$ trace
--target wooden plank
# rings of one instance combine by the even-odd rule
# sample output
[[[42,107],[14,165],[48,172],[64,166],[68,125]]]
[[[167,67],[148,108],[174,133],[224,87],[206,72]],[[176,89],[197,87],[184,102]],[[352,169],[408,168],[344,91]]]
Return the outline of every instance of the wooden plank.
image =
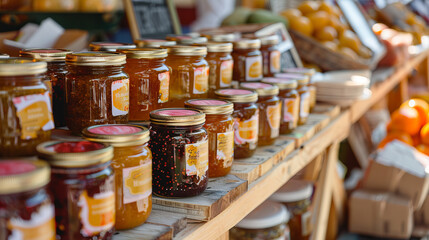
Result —
[[[139,240],[137,239],[146,240],[171,240],[173,237],[173,229],[168,226],[161,225],[148,223],[146,223],[136,228],[122,231],[120,231],[116,232],[114,236],[114,240]]]
[[[328,115],[332,119],[336,117],[340,114],[341,110],[341,108],[337,105],[332,105],[324,103],[317,103],[317,104],[314,108],[312,113],[317,114],[323,114]]]
[[[296,144],[296,148],[299,148],[305,142],[312,138],[316,133],[320,132],[323,128],[327,126],[331,120],[331,116],[330,118],[329,113],[327,114],[310,114],[307,122],[305,125],[299,126],[295,129],[293,133],[286,135],[287,139],[294,140]]]
[[[229,231],[226,231],[223,235],[218,238],[217,240],[229,240]]]
[[[154,224],[167,226],[173,229],[173,235],[174,236],[179,232],[186,228],[187,224],[187,220],[185,216],[184,215],[168,212],[166,212],[158,210],[153,210],[150,215],[146,222],[146,223],[150,223]]]

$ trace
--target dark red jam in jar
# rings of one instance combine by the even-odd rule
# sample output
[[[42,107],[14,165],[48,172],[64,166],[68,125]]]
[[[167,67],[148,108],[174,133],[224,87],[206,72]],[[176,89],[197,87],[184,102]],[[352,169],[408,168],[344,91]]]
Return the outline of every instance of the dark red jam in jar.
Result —
[[[187,197],[199,195],[206,189],[208,181],[208,139],[207,132],[203,127],[205,120],[205,115],[202,111],[179,108],[169,108],[152,111],[150,115],[151,124],[149,145],[153,155],[153,167],[152,171],[153,181],[153,193],[161,197],[175,198],[176,197]]]
[[[55,200],[55,213],[57,232],[57,239],[67,240],[84,239],[92,239],[104,240],[111,239],[114,233],[115,217],[115,181],[113,169],[110,166],[113,155],[113,147],[104,144],[86,141],[65,142],[63,141],[52,141],[41,144],[37,147],[39,158],[47,161],[51,166],[51,180],[50,188]]]
[[[10,160],[0,161],[0,239],[6,239],[10,240],[15,239],[44,239],[55,240],[55,217],[54,205],[51,198],[46,189],[46,185],[50,182],[50,171],[47,163],[40,161]]]

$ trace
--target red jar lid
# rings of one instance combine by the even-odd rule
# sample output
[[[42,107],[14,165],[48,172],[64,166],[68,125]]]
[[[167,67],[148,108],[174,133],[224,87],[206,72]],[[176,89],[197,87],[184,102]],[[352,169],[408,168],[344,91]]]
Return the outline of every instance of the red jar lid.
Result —
[[[108,125],[98,125],[89,127],[83,130],[82,134],[87,140],[95,142],[108,143],[116,147],[121,147],[142,145],[149,141],[149,133],[148,129],[140,126],[125,124],[112,124]]]

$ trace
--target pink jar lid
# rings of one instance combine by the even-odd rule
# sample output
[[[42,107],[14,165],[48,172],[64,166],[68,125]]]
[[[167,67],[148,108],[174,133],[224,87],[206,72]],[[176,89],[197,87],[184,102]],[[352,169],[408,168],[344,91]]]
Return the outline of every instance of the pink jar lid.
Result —
[[[197,109],[203,112],[208,115],[226,114],[230,114],[233,112],[234,108],[233,103],[232,103],[228,101],[213,99],[197,99],[193,100],[189,100],[185,102],[185,107],[188,108]]]
[[[150,113],[150,118],[151,124],[158,124],[166,126],[190,126],[197,125],[205,123],[205,113],[201,111],[197,110],[193,110],[186,108],[167,108],[163,109],[155,110]]]
[[[169,110],[165,110],[159,111],[155,113],[156,115],[165,116],[190,116],[199,114],[199,112],[193,110],[183,109],[167,109]]]
[[[46,150],[57,153],[75,153],[88,152],[92,151],[99,150],[106,147],[104,145],[99,143],[87,141],[78,141],[76,142],[61,142],[51,145],[48,147],[46,147]]]
[[[258,94],[258,96],[273,96],[278,95],[279,91],[279,87],[278,87],[275,85],[270,84],[266,83],[254,82],[244,82],[246,83],[241,83],[240,86],[242,88],[255,90]]]
[[[85,139],[93,142],[106,143],[110,144],[114,147],[123,147],[138,146],[142,146],[149,141],[149,130],[146,128],[141,126],[126,124],[110,124],[106,125],[98,125],[89,127],[83,130],[82,134]]]
[[[133,126],[127,125],[103,125],[94,127],[88,129],[88,132],[96,134],[105,135],[124,135],[137,133],[143,131],[141,128]]]
[[[223,90],[218,90],[217,92],[224,95],[244,95],[253,94],[253,92],[249,90],[239,89],[221,89]]]
[[[252,82],[248,83],[242,83],[241,86],[247,88],[256,89],[254,90],[262,88],[263,89],[271,88],[274,86],[272,85],[263,83],[255,82]]]
[[[0,176],[6,176],[20,174],[29,172],[34,171],[37,167],[33,164],[31,162],[18,160],[3,160],[1,161],[0,162]]]
[[[228,102],[220,100],[209,99],[205,99],[203,100],[193,100],[187,101],[191,104],[194,105],[201,105],[201,106],[205,105],[214,106],[219,105],[223,105],[228,104]]]

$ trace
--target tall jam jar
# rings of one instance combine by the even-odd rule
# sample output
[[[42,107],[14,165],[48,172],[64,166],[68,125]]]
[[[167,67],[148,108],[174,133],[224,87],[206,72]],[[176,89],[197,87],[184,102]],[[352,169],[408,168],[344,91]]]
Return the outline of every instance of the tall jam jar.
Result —
[[[105,52],[116,52],[117,50],[124,49],[129,49],[136,48],[136,45],[132,44],[125,43],[107,42],[91,42],[89,46],[90,51]]]
[[[263,58],[263,76],[266,77],[271,77],[275,74],[280,72],[281,65],[280,60],[281,54],[277,46],[279,42],[279,37],[276,35],[270,35],[272,36],[268,36],[260,38],[261,42],[261,51]]]
[[[234,62],[233,75],[233,80],[240,82],[254,81],[258,81],[262,80],[263,76],[263,65],[262,55],[260,49],[261,45],[261,41],[258,39],[239,39],[233,43],[233,50],[232,54]]]
[[[309,82],[307,86],[309,90],[310,94],[310,112],[312,112],[316,104],[316,87],[312,80],[313,76],[316,72],[316,70],[312,68],[286,68],[284,73],[301,74],[305,75],[309,77]]]
[[[89,239],[111,240],[114,233],[115,217],[115,179],[112,167],[110,166],[113,155],[113,147],[99,143],[84,141],[51,141],[40,144],[37,148],[39,158],[48,162],[51,167],[51,179],[50,190],[54,197],[56,226],[57,239],[67,240],[82,239]]]
[[[138,39],[134,41],[138,48],[158,48],[164,46],[172,46],[176,45],[176,43],[175,41],[171,41],[159,39]]]
[[[127,74],[123,72],[123,67],[126,62],[126,56],[121,54],[114,53],[90,52],[78,53],[68,54],[66,58],[66,63],[68,68],[68,72],[66,76],[66,98],[67,110],[66,119],[67,127],[75,134],[80,134],[83,129],[90,126],[104,124],[116,124],[128,122],[129,105],[129,78]]]

